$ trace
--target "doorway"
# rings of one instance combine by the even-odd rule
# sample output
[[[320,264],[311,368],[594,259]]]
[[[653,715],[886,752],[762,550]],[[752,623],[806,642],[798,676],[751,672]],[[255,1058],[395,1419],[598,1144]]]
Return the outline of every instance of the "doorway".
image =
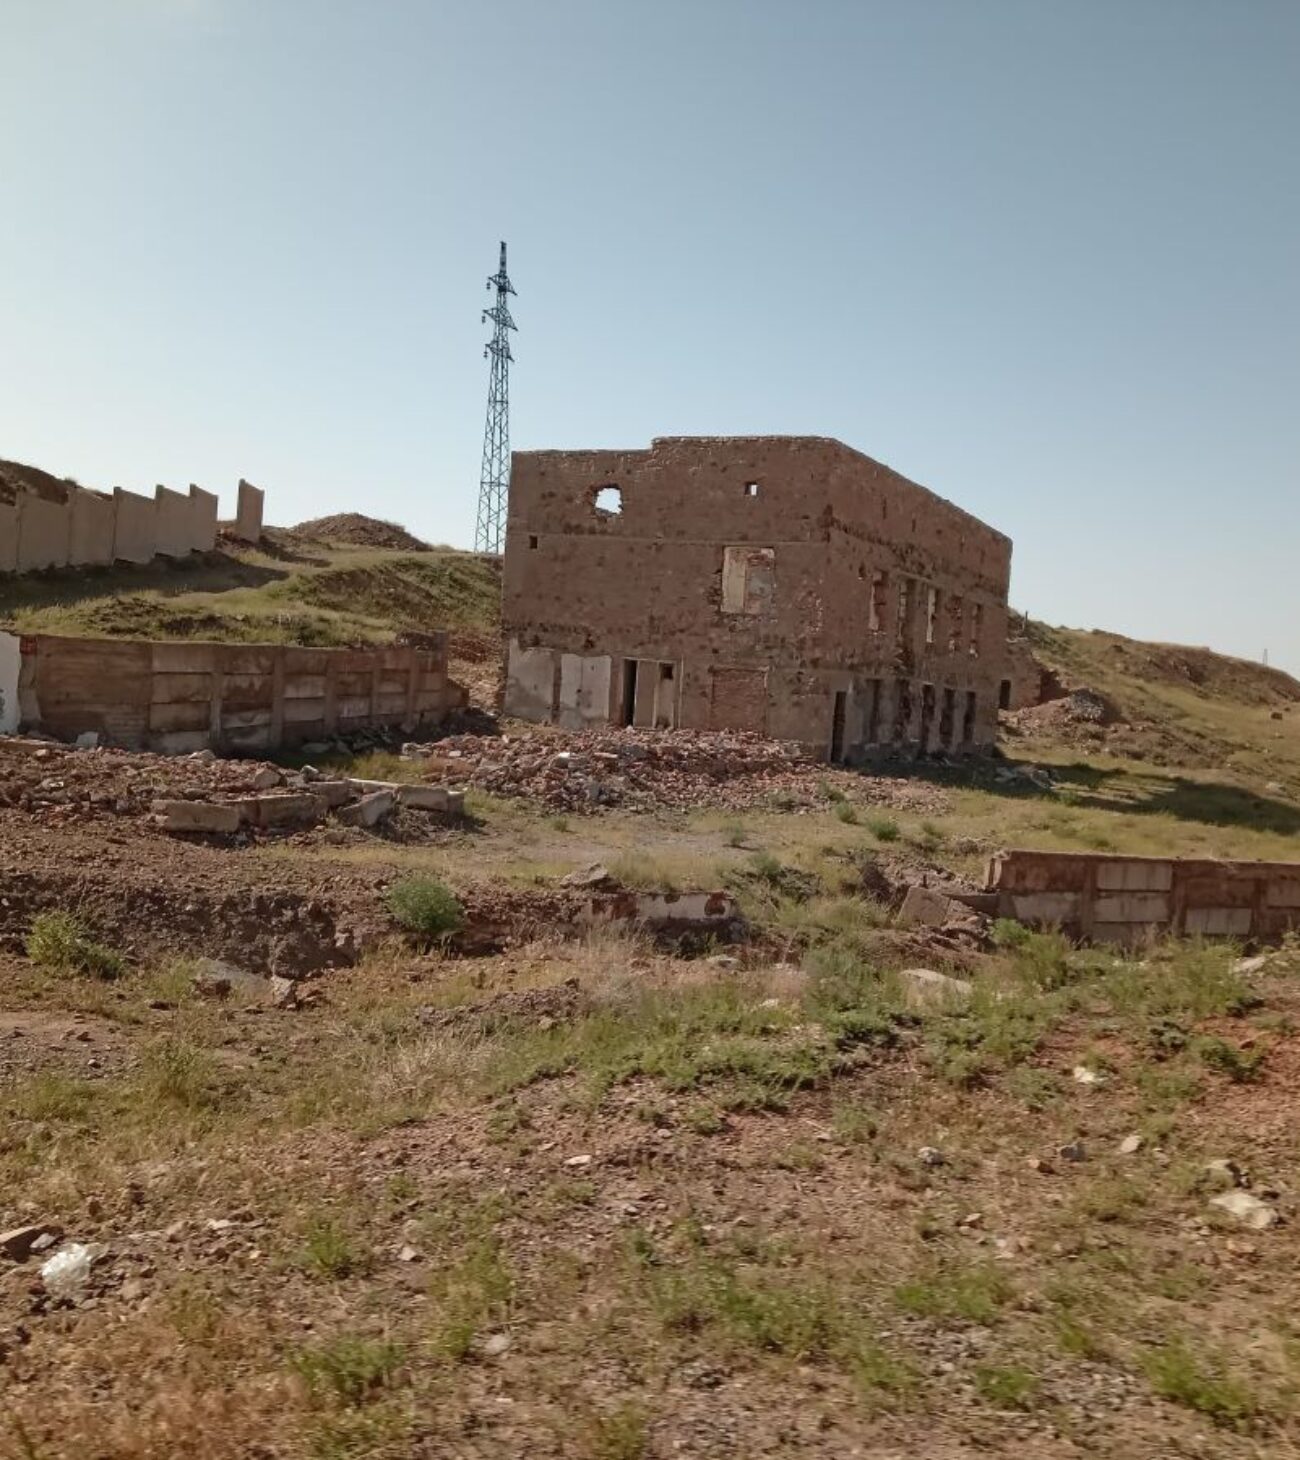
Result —
[[[830,759],[833,763],[842,763],[844,756],[844,745],[847,708],[847,692],[838,690],[834,695],[831,736]]]

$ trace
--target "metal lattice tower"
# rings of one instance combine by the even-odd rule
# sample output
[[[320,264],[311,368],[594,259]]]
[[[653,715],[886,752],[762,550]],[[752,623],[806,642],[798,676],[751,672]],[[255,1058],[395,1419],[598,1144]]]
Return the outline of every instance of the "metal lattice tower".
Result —
[[[506,243],[501,241],[499,272],[488,278],[487,289],[496,289],[496,305],[483,311],[482,322],[494,322],[494,333],[484,352],[491,362],[475,541],[476,551],[499,554],[503,546],[510,468],[508,383],[512,358],[508,333],[517,329],[509,313],[508,296],[516,293],[509,280],[506,267]]]

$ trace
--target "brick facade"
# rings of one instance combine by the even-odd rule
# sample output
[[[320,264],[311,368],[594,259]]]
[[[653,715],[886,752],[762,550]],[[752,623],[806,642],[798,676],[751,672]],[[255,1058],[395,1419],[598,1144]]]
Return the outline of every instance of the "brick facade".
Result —
[[[792,741],[833,759],[857,760],[875,749],[976,750],[993,743],[1005,658],[1010,541],[975,518],[862,454],[828,438],[659,438],[643,451],[516,452],[513,459],[504,565],[503,624],[506,660],[505,713],[575,727],[604,723],[749,730]]]

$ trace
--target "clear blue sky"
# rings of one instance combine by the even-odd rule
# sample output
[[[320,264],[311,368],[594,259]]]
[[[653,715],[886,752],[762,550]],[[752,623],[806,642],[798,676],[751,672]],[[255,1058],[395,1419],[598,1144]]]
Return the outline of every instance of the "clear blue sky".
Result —
[[[100,486],[200,483],[229,496],[240,474],[266,486],[274,522],[352,508],[399,519],[434,541],[471,541],[486,384],[479,313],[500,237],[508,238],[518,294],[512,432],[515,447],[640,446],[656,434],[805,433],[836,435],[958,502],[1015,538],[1013,601],[1047,620],[1208,645],[1300,668],[1300,5],[1285,0],[300,0],[0,0],[0,452]]]

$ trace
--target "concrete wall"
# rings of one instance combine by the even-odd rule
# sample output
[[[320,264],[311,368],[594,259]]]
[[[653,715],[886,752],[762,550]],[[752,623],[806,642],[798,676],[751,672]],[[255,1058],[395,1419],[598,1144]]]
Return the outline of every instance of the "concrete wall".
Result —
[[[150,563],[157,554],[156,504],[153,500],[135,495],[118,488],[114,492],[115,511],[113,555],[115,560],[139,564]]]
[[[1072,937],[1131,945],[1164,934],[1278,941],[1288,929],[1300,929],[1300,863],[1239,862],[1025,851],[999,852],[990,862],[987,887],[997,898],[997,913],[1031,925],[1059,927]]]
[[[18,495],[18,526],[17,571],[21,573],[49,567],[65,566],[69,560],[71,513],[67,496],[57,500],[43,491],[27,490]]]
[[[18,729],[20,720],[19,701],[19,685],[21,661],[19,637],[0,631],[0,734],[14,734]]]
[[[238,486],[237,511],[233,531],[239,540],[255,544],[260,542],[263,527],[264,491],[241,479]]]
[[[117,489],[110,496],[65,483],[42,482],[38,485],[0,486],[0,573],[24,573],[52,567],[102,565],[118,561],[147,565],[159,554],[175,558],[214,550],[218,526],[218,497],[194,485],[184,494],[160,486],[152,499]],[[262,494],[241,484],[240,507],[248,521],[256,520],[256,541],[261,532]]]
[[[290,646],[74,639],[54,636],[22,636],[18,700],[22,727],[46,731],[66,740],[93,729],[111,744],[177,753],[203,748],[262,750],[368,729],[398,725],[411,730],[439,723],[449,711],[466,703],[465,691],[448,678],[446,635],[435,635],[429,648],[382,647],[360,650],[303,649]],[[0,639],[0,675],[5,663]]]
[[[11,573],[17,570],[18,552],[18,509],[16,497],[0,496],[0,573]]]
[[[991,745],[1005,660],[1010,541],[975,518],[851,448],[823,438],[665,438],[641,452],[516,452],[513,461],[503,578],[503,623],[507,660],[506,711],[530,718],[560,718],[559,690],[538,713],[548,653],[560,672],[564,655],[610,658],[610,719],[624,718],[626,661],[673,665],[673,709],[681,726],[750,728],[830,754],[840,700],[845,758],[863,758],[876,746],[961,750]],[[601,511],[596,498],[606,487],[618,487],[620,511]]]
[[[113,497],[86,490],[78,490],[70,494],[71,521],[68,562],[80,565],[105,565],[113,562],[114,540],[115,503]]]

